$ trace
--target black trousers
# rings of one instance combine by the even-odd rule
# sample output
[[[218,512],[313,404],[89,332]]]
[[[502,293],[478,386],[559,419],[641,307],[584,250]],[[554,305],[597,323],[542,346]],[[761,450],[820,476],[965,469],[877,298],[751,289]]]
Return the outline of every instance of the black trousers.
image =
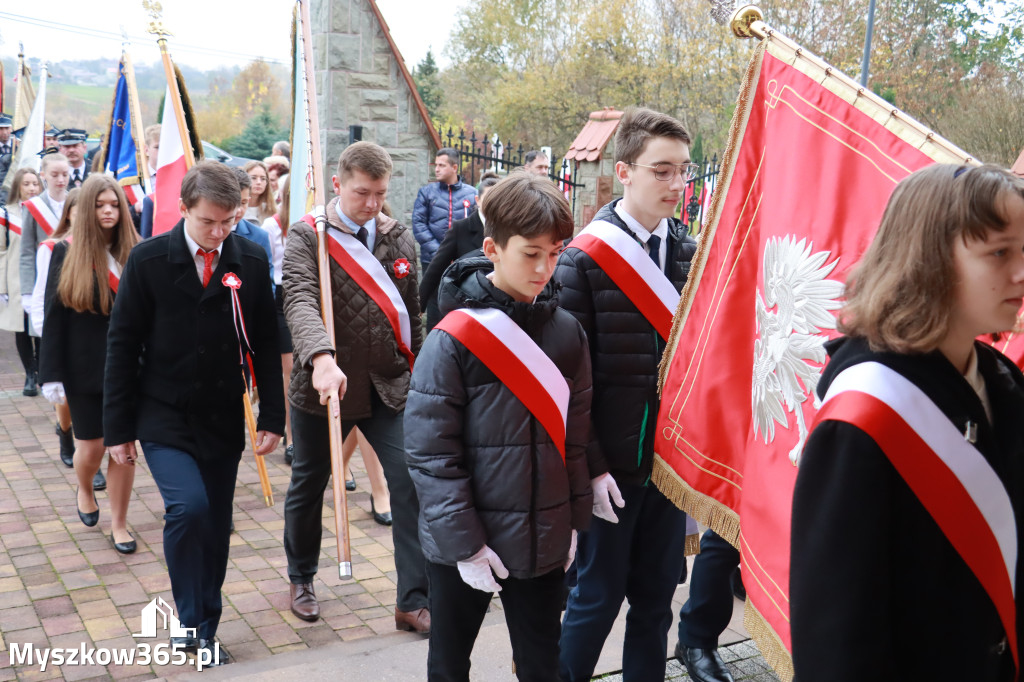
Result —
[[[622,658],[623,678],[631,682],[664,680],[667,655],[667,635],[672,623],[672,600],[685,560],[686,516],[654,486],[620,483],[619,487],[626,506],[615,510],[619,520],[616,525],[595,517],[588,531],[579,533],[576,560],[578,575],[577,584],[569,593],[562,629],[560,660],[562,679],[568,682],[591,680],[602,649],[625,599],[629,602]]]
[[[403,412],[395,413],[382,403],[374,392],[372,413],[369,418],[343,423],[343,438],[357,425],[379,457],[390,492],[393,522],[392,528],[397,576],[397,592],[396,607],[402,611],[412,611],[428,606],[426,564],[418,538],[419,503],[406,463],[404,447]],[[286,495],[284,541],[290,581],[295,584],[311,583],[317,571],[322,539],[322,518],[324,494],[331,475],[328,421],[326,416],[313,415],[293,407],[291,415],[294,450],[290,485]]]
[[[686,647],[708,649],[717,647],[719,637],[728,625],[732,615],[734,603],[731,578],[740,561],[740,554],[738,550],[716,533],[708,529],[701,538],[701,550],[695,559],[690,582],[689,598],[681,608],[678,631],[679,641]]]
[[[559,682],[558,663],[561,609],[564,575],[563,570],[557,569],[546,574],[528,579],[495,579],[503,590],[498,593],[501,600],[510,637],[517,677],[521,681],[540,682]],[[469,682],[470,655],[493,594],[469,587],[462,579],[457,567],[428,562],[431,622],[428,657],[428,681],[433,682]]]
[[[200,463],[186,452],[156,442],[142,441],[141,445],[149,468],[163,499],[165,508],[163,537],[164,552],[179,620],[184,627],[197,629],[195,636],[211,640],[216,634],[222,612],[221,590],[225,577],[229,554],[231,514],[240,453],[228,455],[213,461]]]
[[[15,338],[16,348],[27,377],[29,373],[38,371],[38,363],[40,342],[40,338],[31,336],[27,330],[31,328],[31,323],[27,314],[24,316],[25,332],[15,332]]]

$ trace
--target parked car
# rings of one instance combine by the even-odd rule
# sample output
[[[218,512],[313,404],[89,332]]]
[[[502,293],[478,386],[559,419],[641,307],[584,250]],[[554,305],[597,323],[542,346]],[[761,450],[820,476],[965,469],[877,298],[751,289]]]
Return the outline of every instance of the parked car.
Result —
[[[204,157],[205,159],[216,160],[221,162],[229,166],[241,167],[253,159],[231,155],[226,151],[204,140],[202,142]]]

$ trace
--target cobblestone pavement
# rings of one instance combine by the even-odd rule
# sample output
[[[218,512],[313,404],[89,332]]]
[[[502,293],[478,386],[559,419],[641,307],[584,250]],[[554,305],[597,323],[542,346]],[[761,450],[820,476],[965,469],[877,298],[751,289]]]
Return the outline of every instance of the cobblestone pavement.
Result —
[[[99,492],[100,522],[94,529],[81,525],[75,510],[75,477],[59,460],[53,410],[43,397],[22,397],[24,376],[14,348],[13,334],[0,332],[0,680],[148,679],[175,676],[188,670],[182,667],[117,663],[68,666],[11,665],[11,647],[108,649],[135,650],[138,642],[133,633],[141,632],[141,609],[157,597],[173,605],[162,547],[163,503],[144,461],[140,459],[129,509],[129,526],[139,544],[137,553],[123,556],[113,549],[109,536],[109,509],[105,492]],[[332,491],[328,486],[320,570],[315,585],[324,617],[315,623],[302,622],[290,613],[286,562],[282,544],[284,495],[290,479],[281,448],[266,458],[276,504],[268,509],[263,500],[253,456],[247,449],[239,469],[229,565],[223,590],[224,610],[218,638],[237,660],[251,662],[273,657],[266,667],[280,668],[292,657],[300,670],[303,650],[328,648],[362,638],[388,637],[375,643],[391,647],[421,642],[424,666],[426,642],[419,635],[395,632],[393,616],[396,577],[390,529],[375,523],[370,514],[369,487],[359,456],[352,463],[359,489],[348,496],[355,581],[340,581],[336,568]],[[742,643],[723,649],[738,679],[773,680],[752,644]],[[668,679],[686,678],[681,665],[670,660]]]
[[[95,528],[83,527],[76,514],[74,473],[60,462],[53,410],[43,397],[22,397],[24,376],[14,348],[12,333],[0,332],[0,679],[82,679],[107,676],[117,679],[162,676],[176,672],[172,666],[117,665],[49,668],[44,673],[26,666],[10,667],[9,650],[12,644],[56,647],[135,648],[142,607],[158,596],[173,605],[162,547],[163,507],[159,493],[141,457],[129,509],[129,525],[139,545],[136,554],[124,556],[114,550],[109,537],[109,511],[105,492],[98,493],[101,520]],[[394,632],[395,576],[391,530],[374,522],[370,514],[369,486],[358,455],[352,463],[359,488],[349,495],[353,571],[359,582],[341,581],[337,576],[331,488],[325,506],[323,551],[315,589],[322,602],[322,620],[309,624],[291,615],[282,538],[284,497],[290,477],[281,448],[266,458],[276,504],[268,509],[263,500],[253,456],[247,449],[239,469],[230,557],[224,588],[224,611],[218,637],[236,658],[251,660],[305,648],[378,635],[415,637]]]
[[[737,643],[720,647],[719,652],[736,682],[744,681],[749,682],[778,682],[779,679],[764,661],[759,651],[750,639]],[[673,680],[688,680],[692,679],[680,661],[672,659],[667,662],[666,673],[666,681]],[[596,678],[604,682],[622,682],[622,674],[614,673]]]

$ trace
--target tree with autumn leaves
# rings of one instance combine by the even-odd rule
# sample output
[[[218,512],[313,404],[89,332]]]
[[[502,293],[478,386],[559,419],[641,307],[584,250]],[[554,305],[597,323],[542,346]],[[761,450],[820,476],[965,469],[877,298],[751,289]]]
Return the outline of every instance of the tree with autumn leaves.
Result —
[[[290,85],[286,67],[279,67],[260,59],[251,62],[229,81],[223,78],[216,78],[211,82],[210,93],[196,109],[197,126],[206,139],[234,154],[250,158],[262,158],[269,155],[272,143],[279,139],[287,139],[290,119]]]
[[[722,149],[750,46],[710,19],[708,0],[491,0],[459,10],[447,50],[452,64],[438,75],[444,96],[441,116],[514,139],[565,149],[578,132],[588,113],[606,106],[644,105],[678,116],[708,150]],[[889,0],[877,6],[869,82],[870,89],[984,160],[1010,165],[1024,144],[1024,0]],[[765,0],[760,3],[768,23],[852,77],[858,78],[864,41],[868,0]]]

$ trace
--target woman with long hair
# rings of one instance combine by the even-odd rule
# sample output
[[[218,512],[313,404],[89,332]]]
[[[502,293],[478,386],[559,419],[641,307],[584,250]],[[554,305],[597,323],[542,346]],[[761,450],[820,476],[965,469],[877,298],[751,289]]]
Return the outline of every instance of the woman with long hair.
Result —
[[[262,225],[268,220],[274,217],[277,212],[277,205],[275,201],[274,193],[270,186],[269,177],[266,165],[262,161],[255,160],[245,163],[244,170],[249,175],[251,183],[249,207],[246,211],[244,218],[253,222],[257,225]]]
[[[99,510],[93,489],[93,477],[100,468],[104,452],[102,420],[103,388],[107,330],[120,274],[131,250],[138,240],[123,191],[111,177],[91,174],[82,185],[72,239],[55,244],[48,274],[40,372],[44,395],[54,404],[66,401],[70,407],[77,444],[74,461],[78,481],[77,506],[79,517],[87,527],[98,524]],[[127,527],[127,509],[134,478],[134,467],[130,464],[119,464],[112,459],[108,465],[108,495],[111,507],[111,539],[116,550],[122,553],[134,553],[136,544]]]
[[[62,213],[56,229],[52,235],[41,243],[37,250],[36,259],[36,276],[35,285],[31,293],[31,303],[28,321],[35,337],[42,337],[46,284],[48,280],[49,266],[54,246],[58,242],[70,238],[71,227],[75,220],[78,197],[81,190],[76,188],[68,191]],[[59,441],[59,455],[62,462],[68,467],[73,467],[73,458],[75,450],[70,411],[66,403],[55,405],[56,419],[56,431]],[[94,489],[99,490],[105,489],[106,481],[101,471],[97,471],[94,481]]]
[[[290,192],[286,185],[283,190],[281,203],[276,208],[276,212],[264,221],[261,226],[269,235],[272,257],[271,262],[274,280],[277,314],[279,346],[281,353],[282,372],[285,391],[285,403],[286,415],[284,439],[285,447],[285,460],[290,466],[294,449],[291,438],[290,405],[287,399],[287,390],[292,369],[293,348],[291,336],[285,317],[283,308],[284,292],[282,280],[283,260],[289,224]],[[268,184],[266,191],[270,192]]]
[[[26,376],[22,395],[38,396],[37,379],[39,340],[29,334],[28,321],[21,305],[21,291],[19,261],[21,247],[22,202],[37,196],[44,189],[38,172],[30,168],[20,168],[14,174],[6,205],[0,211],[0,216],[7,220],[0,237],[0,296],[6,298],[5,305],[0,305],[0,329],[14,332],[16,348]]]
[[[870,679],[1005,682],[1022,679],[1016,661],[1024,646],[1024,570],[1017,551],[1024,543],[1024,376],[1013,361],[979,338],[1016,329],[1024,294],[1024,180],[999,167],[934,164],[912,174],[896,185],[872,243],[848,279],[838,328],[846,335],[825,344],[830,357],[816,391],[823,400],[800,460],[793,499],[790,592],[793,662],[797,679],[839,682]]]

